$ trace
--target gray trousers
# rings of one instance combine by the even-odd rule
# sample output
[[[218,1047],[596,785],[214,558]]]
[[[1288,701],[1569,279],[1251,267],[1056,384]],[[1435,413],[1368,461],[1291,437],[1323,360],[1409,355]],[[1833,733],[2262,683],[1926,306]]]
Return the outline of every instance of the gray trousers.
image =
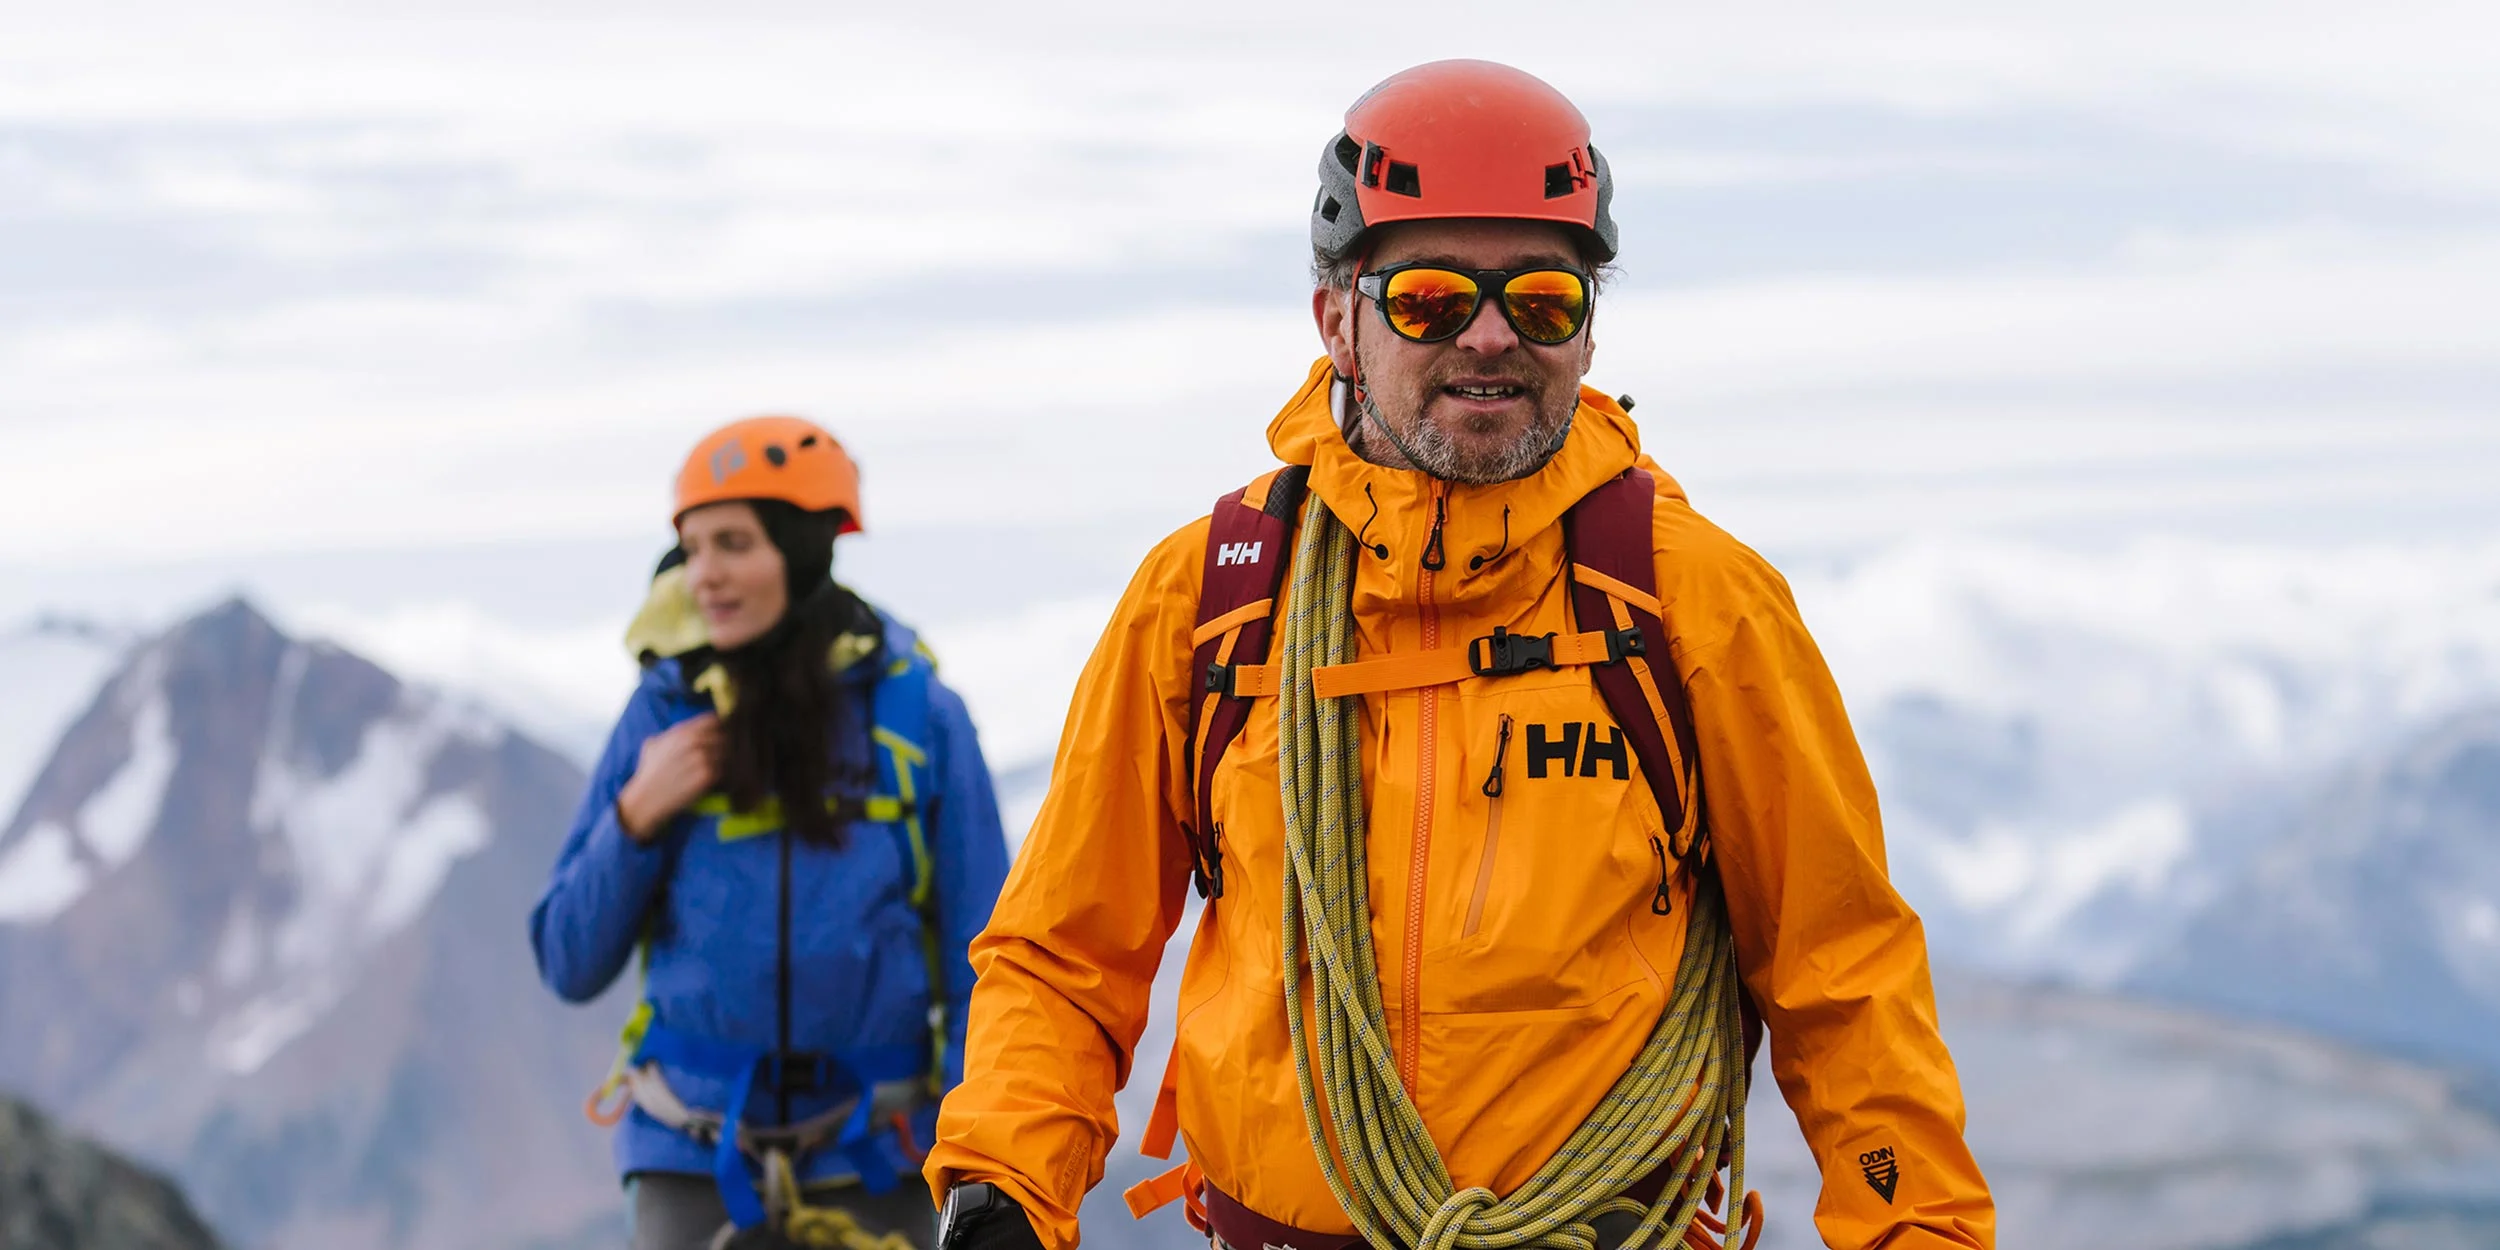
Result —
[[[706,1250],[729,1219],[713,1177],[674,1173],[637,1173],[626,1182],[630,1250]],[[830,1205],[846,1211],[871,1235],[897,1231],[923,1250],[934,1247],[935,1211],[925,1182],[917,1175],[905,1175],[895,1190],[879,1197],[854,1188],[810,1192],[806,1200],[812,1205]],[[740,1248],[772,1244],[759,1229],[736,1243]]]

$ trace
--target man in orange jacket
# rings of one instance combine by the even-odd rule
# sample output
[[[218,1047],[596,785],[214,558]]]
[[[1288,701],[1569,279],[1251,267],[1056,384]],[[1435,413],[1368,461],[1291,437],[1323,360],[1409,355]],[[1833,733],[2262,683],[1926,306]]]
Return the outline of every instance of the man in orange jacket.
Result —
[[[1071,1249],[1082,1197],[1101,1177],[1161,953],[1195,876],[1209,901],[1183,976],[1176,1044],[1149,1144],[1178,1128],[1190,1161],[1164,1188],[1231,1250],[1415,1250],[1471,1233],[1496,1246],[1618,1244],[1628,1227],[1601,1207],[1655,1209],[1635,1241],[1701,1228],[1702,1181],[1740,1157],[1743,1050],[1733,1020],[1687,992],[1725,952],[1768,1033],[1774,1073],[1824,1171],[1816,1222],[1828,1245],[1856,1250],[1993,1246],[1993,1201],[1963,1139],[1959,1082],[1937,1031],[1921,923],[1888,882],[1875,796],[1833,681],[1777,572],[1699,515],[1646,455],[1625,407],[1580,384],[1590,365],[1596,275],[1616,254],[1610,175],[1575,107],[1542,81],[1497,64],[1441,61],[1394,76],[1357,102],[1320,161],[1313,310],[1327,353],[1268,429],[1284,465],[1157,546],[1137,573],[1079,684],[1046,800],[972,960],[977,972],[964,1083],[946,1100],[926,1176],[945,1198],[941,1250]],[[1305,531],[1291,579],[1255,602],[1232,590],[1243,567],[1287,559],[1286,542],[1229,538],[1264,516]],[[1693,1060],[1647,1101],[1623,1093],[1678,1042]],[[1334,622],[1343,663],[1313,665],[1307,639]],[[1350,780],[1350,812],[1312,779],[1312,758]],[[1343,760],[1312,742],[1341,715]],[[1623,1146],[1620,1158],[1582,1159],[1601,1131]],[[1599,553],[1616,539],[1634,559],[1609,571]],[[1260,665],[1272,616],[1285,659]]]

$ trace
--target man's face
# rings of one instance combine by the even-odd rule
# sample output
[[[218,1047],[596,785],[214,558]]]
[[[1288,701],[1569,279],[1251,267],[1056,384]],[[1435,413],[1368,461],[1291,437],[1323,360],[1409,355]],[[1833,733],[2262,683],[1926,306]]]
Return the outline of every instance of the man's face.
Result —
[[[1591,328],[1558,345],[1543,346],[1518,337],[1490,296],[1463,332],[1443,341],[1419,344],[1396,335],[1368,297],[1323,289],[1314,293],[1312,310],[1337,372],[1353,377],[1356,361],[1379,418],[1427,474],[1447,480],[1477,484],[1508,480],[1534,472],[1577,405],[1579,387],[1594,354]],[[1464,219],[1392,224],[1379,231],[1366,273],[1409,262],[1427,262],[1464,270],[1517,269],[1552,265],[1586,271],[1569,233],[1555,224],[1500,220]]]

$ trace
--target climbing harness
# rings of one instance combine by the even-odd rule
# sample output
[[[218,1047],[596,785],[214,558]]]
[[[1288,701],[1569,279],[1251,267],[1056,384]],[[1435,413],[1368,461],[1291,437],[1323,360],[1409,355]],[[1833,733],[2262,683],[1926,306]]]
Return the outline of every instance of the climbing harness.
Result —
[[[1283,631],[1279,763],[1287,846],[1283,908],[1285,1002],[1307,1129],[1331,1192],[1371,1246],[1425,1250],[1506,1250],[1529,1246],[1597,1250],[1596,1218],[1617,1213],[1640,1214],[1640,1223],[1619,1245],[1629,1250],[1684,1241],[1726,1160],[1734,1192],[1743,1193],[1746,1049],[1731,933],[1719,890],[1699,888],[1670,1003],[1640,1055],[1584,1122],[1535,1175],[1505,1199],[1484,1188],[1457,1190],[1403,1084],[1389,1046],[1369,919],[1359,709],[1315,690],[1313,670],[1352,663],[1353,536],[1316,498],[1306,507]],[[1622,1196],[1637,1180],[1663,1168],[1667,1184],[1649,1205]],[[1749,1220],[1739,1212],[1722,1243],[1733,1250]],[[1301,993],[1306,959],[1314,994],[1307,1010]]]
[[[850,1220],[846,1212],[806,1206],[794,1181],[778,1201],[771,1188],[774,1162],[795,1177],[795,1161],[829,1148],[849,1162],[857,1183],[872,1195],[890,1192],[917,1164],[909,1126],[913,1113],[935,1103],[947,1068],[948,1024],[942,1004],[931,1006],[929,1043],[867,1047],[836,1053],[798,1052],[743,1045],[664,1026],[644,998],[621,1030],[617,1059],[584,1108],[593,1123],[614,1127],[631,1108],[713,1150],[712,1173],[732,1222],[726,1233],[762,1226],[804,1245],[882,1250],[884,1239],[842,1240],[837,1226]],[[936,791],[926,747],[934,658],[918,643],[889,659],[875,683],[870,716],[877,793],[827,796],[827,811],[846,823],[890,829],[911,876],[908,900],[918,917],[933,997],[944,983],[930,838]],[[777,799],[740,812],[718,793],[699,799],[690,812],[714,818],[713,836],[724,842],[787,834]],[[783,1093],[832,1091],[840,1100],[834,1108],[796,1123],[765,1128],[744,1124],[745,1109],[760,1085]],[[689,1108],[669,1085],[663,1067],[698,1073],[732,1092],[719,1110]],[[735,695],[714,665],[688,683],[723,710]],[[828,665],[837,671],[878,654],[846,634],[834,642]],[[801,1226],[834,1230],[835,1241],[798,1240]],[[639,958],[647,981],[651,944],[646,937]],[[761,1189],[749,1161],[762,1173]]]

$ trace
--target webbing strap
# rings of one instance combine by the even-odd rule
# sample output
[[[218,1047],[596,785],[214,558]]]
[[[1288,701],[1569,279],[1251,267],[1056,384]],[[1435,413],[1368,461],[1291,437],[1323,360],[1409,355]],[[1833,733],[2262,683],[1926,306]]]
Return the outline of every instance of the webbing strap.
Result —
[[[1228,664],[1210,670],[1208,688],[1210,693],[1223,694],[1238,699],[1273,697],[1279,690],[1280,668],[1273,664]]]
[[[1183,825],[1198,893],[1208,899],[1222,896],[1220,837],[1212,818],[1212,774],[1228,746],[1247,724],[1251,696],[1239,683],[1266,659],[1272,627],[1271,615],[1287,558],[1286,547],[1300,508],[1309,471],[1307,466],[1287,466],[1260,482],[1221,497],[1211,511],[1193,646],[1191,681],[1229,665],[1232,671],[1221,688],[1197,690],[1198,710],[1187,722],[1185,749],[1194,800],[1191,823]],[[1274,678],[1251,676],[1253,682]]]
[[[1270,596],[1245,604],[1198,626],[1193,632],[1192,643],[1193,648],[1253,621],[1267,619],[1271,614],[1274,602]]]
[[[1177,1199],[1184,1202],[1187,1222],[1200,1233],[1213,1237],[1213,1225],[1207,1195],[1212,1192],[1197,1164],[1193,1160],[1176,1166],[1125,1191],[1123,1197],[1134,1218],[1141,1219]],[[1275,1250],[1287,1250],[1286,1246],[1276,1246]]]
[[[1486,658],[1483,638],[1468,645],[1401,654],[1338,665],[1315,667],[1312,671],[1315,694],[1324,699],[1441,685],[1500,674],[1477,672]],[[1607,664],[1615,657],[1614,632],[1602,629],[1567,635],[1549,635],[1550,662],[1536,666],[1556,668]]]
[[[690,809],[694,814],[717,816],[716,837],[726,843],[780,832],[786,825],[778,797],[767,795],[755,810],[735,811],[725,794],[713,793],[700,798]],[[887,794],[864,796],[827,796],[826,811],[837,820],[883,823],[903,820],[913,812],[908,797]]]
[[[1652,514],[1655,502],[1653,478],[1637,467],[1591,491],[1563,516],[1566,550],[1575,570],[1570,598],[1575,620],[1582,625],[1618,623],[1638,631],[1659,649],[1646,656],[1629,656],[1624,664],[1593,667],[1591,672],[1602,698],[1629,739],[1668,829],[1674,831],[1678,856],[1701,854],[1696,740],[1689,707],[1666,650],[1669,636],[1658,613]]]
[[[713,1177],[731,1221],[743,1229],[761,1224],[767,1216],[741,1153],[740,1132],[749,1102],[773,1055],[768,1048],[731,1042],[652,1023],[631,1061],[677,1067],[725,1085],[732,1091],[720,1113],[722,1127],[713,1149]],[[852,1165],[864,1190],[876,1196],[894,1191],[899,1182],[898,1156],[887,1135],[874,1130],[872,1092],[877,1083],[915,1078],[927,1061],[927,1052],[915,1044],[856,1048],[832,1054],[827,1065],[836,1095],[853,1097],[856,1104],[833,1145]]]
[[[1169,1159],[1177,1138],[1177,1105],[1180,1045],[1176,1026],[1174,1043],[1165,1065],[1156,1100],[1140,1139],[1139,1152],[1150,1158]]]

